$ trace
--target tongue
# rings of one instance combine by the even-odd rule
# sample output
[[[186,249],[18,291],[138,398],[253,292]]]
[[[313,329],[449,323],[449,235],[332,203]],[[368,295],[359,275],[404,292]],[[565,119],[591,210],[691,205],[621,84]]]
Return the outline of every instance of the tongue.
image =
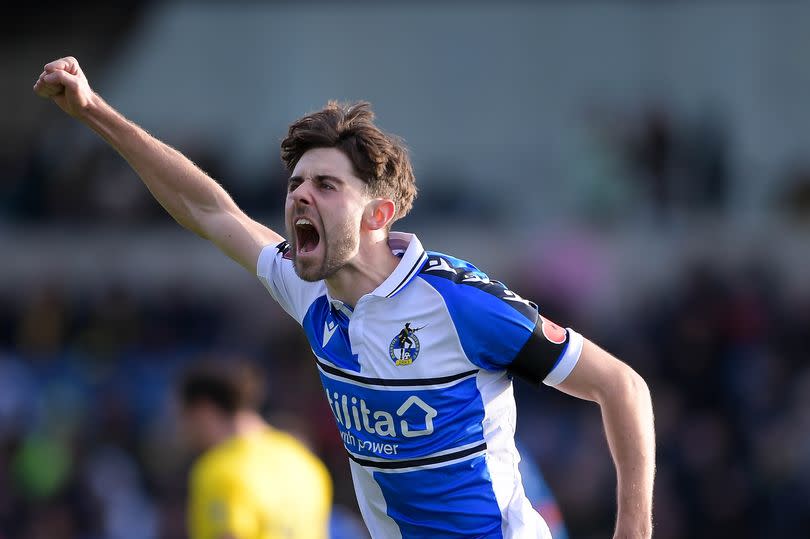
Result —
[[[317,244],[316,242],[311,239],[312,238],[307,237],[303,241],[300,247],[300,251],[305,253],[314,250],[314,249]]]
[[[317,232],[311,228],[307,227],[300,230],[300,234],[299,251],[305,253],[314,250],[317,246],[319,239]]]

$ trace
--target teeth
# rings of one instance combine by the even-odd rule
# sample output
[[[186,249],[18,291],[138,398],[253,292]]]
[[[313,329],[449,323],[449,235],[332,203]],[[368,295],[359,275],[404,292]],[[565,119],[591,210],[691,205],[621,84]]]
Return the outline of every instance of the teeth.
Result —
[[[306,225],[313,226],[311,222],[308,219],[304,218],[299,218],[295,223],[295,225]]]

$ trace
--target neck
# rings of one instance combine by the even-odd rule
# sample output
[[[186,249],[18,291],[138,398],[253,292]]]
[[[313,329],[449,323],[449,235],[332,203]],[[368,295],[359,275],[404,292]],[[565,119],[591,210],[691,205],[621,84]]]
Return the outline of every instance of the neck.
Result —
[[[235,435],[242,435],[249,434],[266,429],[268,425],[264,420],[257,412],[250,410],[236,412],[237,413],[234,419]]]
[[[358,253],[351,262],[347,264],[331,277],[326,280],[327,288],[331,297],[349,305],[353,307],[363,295],[370,293],[386,280],[396,268],[400,259],[392,253],[388,245],[387,235],[365,243],[361,243]]]
[[[268,426],[259,414],[251,410],[237,411],[234,416],[223,428],[219,433],[216,445],[228,439],[233,437],[246,435],[263,430]]]

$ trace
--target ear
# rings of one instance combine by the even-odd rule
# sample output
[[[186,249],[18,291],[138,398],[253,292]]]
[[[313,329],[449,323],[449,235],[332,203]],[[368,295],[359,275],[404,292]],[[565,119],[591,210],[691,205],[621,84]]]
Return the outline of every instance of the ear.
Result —
[[[392,200],[383,198],[375,198],[368,202],[364,212],[363,221],[366,228],[370,230],[377,230],[386,228],[391,222],[395,215],[395,205]]]

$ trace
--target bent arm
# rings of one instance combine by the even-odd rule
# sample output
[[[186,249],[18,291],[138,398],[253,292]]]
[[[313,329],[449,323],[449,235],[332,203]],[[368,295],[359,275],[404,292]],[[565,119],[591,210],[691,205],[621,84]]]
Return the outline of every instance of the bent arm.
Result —
[[[654,421],[650,393],[644,380],[630,367],[589,341],[585,339],[579,360],[567,378],[555,387],[569,395],[599,403],[607,439],[617,472],[618,509],[615,539],[651,537],[652,525],[652,502],[655,461]]]

